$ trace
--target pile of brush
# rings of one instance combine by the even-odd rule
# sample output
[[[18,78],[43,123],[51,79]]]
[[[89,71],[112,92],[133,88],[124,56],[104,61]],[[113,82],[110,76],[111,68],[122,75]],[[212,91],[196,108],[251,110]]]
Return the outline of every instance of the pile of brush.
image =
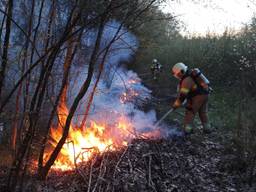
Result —
[[[234,172],[230,172],[227,167],[233,156],[225,152],[225,148],[221,144],[211,141],[210,136],[199,135],[195,135],[184,138],[174,138],[167,140],[135,140],[125,148],[117,152],[107,152],[100,156],[95,156],[95,158],[83,165],[79,165],[76,170],[65,172],[52,172],[48,178],[48,180],[44,185],[40,184],[41,191],[94,191],[157,191],[169,192],[174,191],[207,191],[211,192],[228,191],[239,191],[241,183],[238,176]]]
[[[215,141],[213,134],[209,135],[195,134],[188,137],[183,137],[159,140],[145,140],[139,139],[135,140],[126,147],[114,152],[106,152],[102,155],[97,155],[90,161],[84,164],[77,166],[75,170],[63,172],[59,171],[51,171],[51,172],[46,182],[36,182],[33,178],[26,186],[26,191],[57,192],[82,192],[119,191],[136,192],[140,191],[171,192],[183,192],[202,191],[206,192],[233,191],[245,191],[245,185],[241,182],[242,180],[237,171],[231,170],[235,157],[232,153],[228,152],[223,145]]]

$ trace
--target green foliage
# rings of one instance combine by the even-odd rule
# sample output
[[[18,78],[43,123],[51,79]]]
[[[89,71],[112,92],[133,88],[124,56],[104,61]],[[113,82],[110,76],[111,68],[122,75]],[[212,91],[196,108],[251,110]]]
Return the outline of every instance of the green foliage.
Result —
[[[181,37],[178,32],[179,26],[174,18],[167,20],[160,20],[156,18],[164,18],[164,15],[159,11],[155,9],[155,13],[151,14],[151,20],[140,26],[136,32],[139,38],[141,43],[138,56],[137,56],[135,64],[133,68],[140,73],[144,73],[149,72],[149,67],[153,58],[157,58],[164,67],[164,71],[158,84],[162,84],[162,81],[167,82],[170,78],[170,69],[174,63],[181,61],[192,67],[198,67],[202,69],[205,74],[209,77],[213,86],[222,86],[241,87],[241,71],[244,71],[245,78],[248,80],[248,89],[252,89],[256,81],[256,76],[254,75],[256,68],[256,19],[252,19],[251,23],[244,27],[244,28],[240,33],[236,33],[226,30],[222,36],[218,36],[209,34],[205,37]],[[174,82],[168,85],[173,86]]]
[[[239,96],[235,90],[230,91],[226,91],[229,89],[220,87],[221,88],[215,88],[215,92],[210,95],[210,100],[209,105],[210,105],[209,109],[209,113],[210,121],[214,128],[218,129],[220,131],[229,131],[236,127],[237,120],[238,106],[240,97]]]
[[[144,18],[147,22],[140,26],[135,32],[139,38],[140,44],[140,48],[136,58],[135,63],[131,68],[137,71],[147,85],[153,90],[153,94],[157,97],[164,97],[175,93],[178,81],[172,77],[170,71],[172,66],[176,63],[181,61],[187,64],[190,68],[196,67],[200,68],[203,72],[210,80],[212,86],[215,90],[210,99],[210,109],[209,116],[214,127],[231,131],[237,127],[237,117],[239,103],[245,98],[255,98],[256,74],[256,18],[252,18],[251,22],[245,26],[240,32],[235,32],[227,30],[221,35],[209,34],[204,37],[183,37],[178,33],[180,26],[175,18],[170,15],[165,15],[155,8]],[[152,80],[150,72],[150,67],[153,58],[157,58],[164,67],[163,71],[157,81]],[[159,105],[158,109],[161,114],[168,110],[166,106],[170,106],[164,103],[163,106]],[[158,18],[166,18],[169,17],[171,19],[160,19]]]

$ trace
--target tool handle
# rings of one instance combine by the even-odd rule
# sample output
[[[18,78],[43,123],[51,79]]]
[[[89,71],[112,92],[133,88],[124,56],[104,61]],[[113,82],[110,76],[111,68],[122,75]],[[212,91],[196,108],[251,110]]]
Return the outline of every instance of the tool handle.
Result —
[[[167,117],[170,113],[174,111],[174,108],[172,108],[166,113],[165,114],[159,121],[158,121],[154,124],[154,128],[155,128]]]

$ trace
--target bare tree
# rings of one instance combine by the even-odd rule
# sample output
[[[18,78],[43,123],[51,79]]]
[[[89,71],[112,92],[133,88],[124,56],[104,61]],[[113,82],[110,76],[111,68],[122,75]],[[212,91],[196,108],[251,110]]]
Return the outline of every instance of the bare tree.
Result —
[[[83,119],[80,126],[81,131],[85,127],[87,118],[90,110],[91,104],[92,104],[94,95],[95,95],[96,89],[100,80],[102,72],[103,72],[104,68],[105,61],[107,56],[109,53],[110,49],[112,45],[117,39],[120,34],[119,33],[123,26],[126,19],[127,19],[127,15],[126,15],[124,20],[123,21],[119,26],[114,36],[108,44],[103,51],[103,56],[101,61],[100,64],[97,77],[96,76],[96,81],[93,87],[93,89],[91,93],[85,109],[86,109],[85,113],[83,117]]]
[[[99,26],[96,40],[93,52],[92,53],[89,63],[88,74],[86,79],[82,86],[73,103],[71,107],[65,123],[62,136],[46,163],[38,174],[39,178],[44,180],[46,177],[51,167],[54,163],[58,155],[68,136],[70,126],[73,116],[80,101],[83,97],[88,89],[93,75],[94,67],[95,64],[97,59],[97,55],[100,44],[101,39],[104,27],[106,13],[101,16],[101,20]]]
[[[75,24],[78,20],[80,15],[79,15],[74,19],[74,23],[71,23],[71,19],[74,12],[75,8],[74,8],[71,13],[66,25],[65,29],[62,35],[62,37],[58,43],[56,48],[52,50],[46,61],[45,65],[42,65],[42,66],[36,89],[35,88],[34,94],[31,101],[30,106],[28,118],[29,120],[29,126],[25,128],[27,129],[25,136],[17,152],[17,155],[13,163],[13,168],[10,172],[8,181],[8,185],[10,190],[14,190],[16,186],[16,185],[26,153],[30,151],[30,146],[32,142],[35,131],[36,125],[38,121],[39,116],[43,101],[45,93],[48,80],[53,66],[56,58],[59,52],[61,47],[65,42]]]
[[[43,161],[45,149],[46,144],[48,140],[49,131],[51,127],[54,116],[54,115],[59,104],[59,101],[62,99],[66,100],[66,95],[68,83],[68,79],[71,66],[72,62],[73,59],[77,50],[78,42],[74,47],[74,43],[71,38],[68,42],[68,48],[64,64],[64,72],[63,76],[62,83],[59,93],[56,99],[49,118],[47,125],[45,134],[43,139],[42,146],[40,150],[40,152],[38,162],[38,173],[41,173],[43,168]],[[77,41],[79,41],[83,32],[83,30],[81,30],[79,37],[78,36]]]
[[[8,187],[11,192],[16,189],[17,183],[21,182],[21,186],[28,167],[28,163],[31,158],[31,146],[33,146],[36,131],[40,130],[40,115],[45,111],[44,106],[47,102],[46,95],[51,86],[55,89],[60,86],[57,94],[52,92],[50,96],[55,99],[51,107],[51,111],[46,128],[43,130],[42,145],[38,159],[38,178],[45,179],[67,139],[71,123],[74,115],[81,100],[87,92],[92,80],[95,69],[99,68],[96,80],[91,93],[82,124],[85,124],[95,92],[103,71],[106,58],[110,50],[111,46],[119,37],[119,33],[123,26],[132,23],[157,0],[152,0],[146,3],[137,1],[133,4],[125,1],[104,1],[93,4],[92,0],[84,1],[78,0],[68,1],[67,5],[63,5],[56,0],[51,1],[51,5],[48,1],[42,0],[39,6],[34,0],[31,3],[27,30],[23,30],[13,18],[10,14],[12,4],[8,3],[8,12],[5,14],[6,18],[6,33],[4,45],[9,44],[8,29],[12,21],[18,29],[20,29],[25,37],[24,44],[24,52],[22,60],[22,68],[20,76],[5,98],[0,102],[0,114],[11,100],[12,96],[16,93],[14,122],[12,129],[12,146],[18,150],[12,165],[8,179]],[[70,70],[77,52],[79,42],[85,29],[96,31],[96,37],[91,51],[87,54],[89,59],[88,64],[88,74],[73,102],[68,113],[61,137],[48,160],[44,159],[45,148],[48,141],[49,131],[51,127],[61,100],[66,101],[66,95],[68,88],[68,81]],[[101,53],[100,51],[101,41],[105,25],[109,20],[116,18],[122,21],[115,35]],[[50,85],[52,76],[57,72],[57,68],[64,58],[62,74],[62,81],[56,83],[56,87]],[[18,122],[20,126],[19,130],[23,129],[23,136],[18,147],[16,147],[17,129]],[[49,15],[48,19],[43,20],[43,10],[45,5],[49,11]],[[33,30],[33,23],[35,23],[34,12],[39,9],[39,15]],[[4,46],[4,53],[2,58],[8,59],[8,47]],[[60,17],[56,17],[63,7],[69,9]],[[42,41],[40,34],[42,33],[46,34],[46,38],[41,45],[37,40]],[[37,78],[33,79],[34,86],[30,86],[32,78],[30,78],[33,73],[37,74]],[[24,98],[23,103],[21,100],[21,92],[24,87]],[[1,65],[6,67],[7,63],[3,60]],[[5,71],[1,71],[2,77],[5,75]],[[31,98],[25,97],[29,94],[33,96]],[[17,119],[20,112],[21,119]],[[23,111],[20,106],[21,102],[23,106]],[[0,88],[2,91],[3,83]],[[104,55],[100,60],[100,56]],[[37,49],[40,49],[40,54]]]
[[[13,9],[13,0],[9,0],[8,3],[8,8],[6,24],[6,29],[4,41],[3,50],[2,60],[1,64],[0,73],[0,104],[1,102],[2,89],[4,85],[5,75],[7,65],[8,61],[8,55],[9,43],[11,31],[11,21]]]

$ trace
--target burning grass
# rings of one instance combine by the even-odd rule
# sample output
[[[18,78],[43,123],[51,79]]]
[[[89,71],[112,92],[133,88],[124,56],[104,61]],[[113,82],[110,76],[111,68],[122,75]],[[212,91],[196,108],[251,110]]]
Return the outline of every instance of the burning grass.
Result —
[[[85,129],[84,131],[78,128],[71,127],[69,137],[67,141],[64,145],[62,149],[60,154],[55,162],[54,166],[52,168],[64,171],[74,169],[78,164],[87,162],[96,156],[100,155],[107,151],[110,152],[115,151],[119,151],[123,148],[127,146],[130,141],[135,138],[143,138],[154,139],[160,137],[160,131],[157,129],[151,132],[147,132],[139,134],[135,132],[130,124],[125,122],[123,118],[114,126],[106,128],[108,126],[98,124],[94,122],[91,122],[91,126]],[[54,127],[51,131],[51,137],[55,139],[51,141],[51,145],[55,146],[57,142],[56,141],[61,137],[62,133],[62,129],[54,129]],[[49,151],[44,158],[47,159],[50,154]]]
[[[125,92],[119,81],[117,81],[111,93],[105,94],[106,98],[102,98],[99,100],[109,102],[112,96],[115,103],[111,108],[108,102],[108,109],[101,109],[101,106],[98,106],[99,110],[92,118],[89,118],[89,124],[85,125],[84,120],[71,123],[67,140],[62,148],[60,153],[52,168],[64,171],[74,169],[78,164],[87,162],[95,156],[107,151],[111,152],[120,150],[121,148],[126,147],[131,140],[137,138],[160,138],[161,134],[160,129],[156,129],[153,125],[154,117],[155,113],[151,113],[147,116],[145,112],[137,110],[137,109],[133,102],[138,98],[142,96],[144,99],[148,94],[148,90],[142,86],[140,80],[136,74],[130,72],[130,77],[128,78]],[[50,137],[51,139],[49,143],[51,147],[48,149],[44,157],[45,163],[51,154],[52,148],[56,147],[58,142],[62,136],[63,130],[69,111],[68,112],[66,93],[67,89],[65,89],[58,107],[58,124],[52,127],[50,131]],[[135,127],[138,127],[138,123],[140,123],[144,130],[136,130]],[[144,127],[149,127],[146,131]],[[93,119],[95,115],[97,118]]]
[[[122,116],[114,121],[112,125],[108,125],[103,123],[97,123],[93,121],[91,122],[89,127],[82,129],[77,126],[72,125],[70,129],[69,136],[67,141],[64,145],[53,167],[51,168],[62,170],[62,171],[74,169],[77,164],[89,161],[93,157],[97,155],[101,154],[106,151],[117,151],[126,146],[132,139],[140,137],[141,138],[156,138],[160,137],[160,131],[157,129],[153,131],[146,131],[148,132],[137,134],[133,127],[133,126],[125,116]],[[57,141],[62,137],[62,126],[58,126],[57,128],[52,127],[51,132],[51,137],[52,139],[50,143],[52,147],[56,147]],[[45,160],[47,160],[49,155],[50,155],[50,151],[48,151],[45,156]],[[65,118],[61,117],[61,121],[65,121]]]

